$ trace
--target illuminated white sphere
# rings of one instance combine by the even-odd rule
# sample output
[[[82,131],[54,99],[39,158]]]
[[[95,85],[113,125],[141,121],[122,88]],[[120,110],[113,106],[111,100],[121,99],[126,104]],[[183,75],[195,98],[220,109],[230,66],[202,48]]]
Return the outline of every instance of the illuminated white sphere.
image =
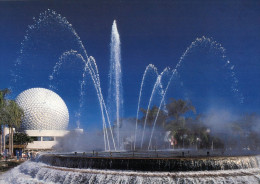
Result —
[[[32,88],[27,90],[26,90],[19,94],[16,100],[17,104],[24,110],[24,117],[22,123],[21,128],[25,130],[65,130],[68,126],[69,118],[69,114],[68,109],[61,97],[54,92],[50,90],[43,88]]]

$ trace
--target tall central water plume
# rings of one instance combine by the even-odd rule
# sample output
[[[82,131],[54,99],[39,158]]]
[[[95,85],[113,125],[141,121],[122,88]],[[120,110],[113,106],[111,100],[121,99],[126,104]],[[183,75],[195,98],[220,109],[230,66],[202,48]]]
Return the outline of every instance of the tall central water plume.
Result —
[[[123,111],[123,92],[122,81],[121,60],[120,39],[120,38],[117,27],[116,21],[114,20],[112,27],[110,49],[110,66],[109,77],[108,98],[108,108],[111,121],[115,121],[116,128],[117,140],[118,147],[120,147],[120,136],[119,132],[120,124],[120,117],[122,117]]]

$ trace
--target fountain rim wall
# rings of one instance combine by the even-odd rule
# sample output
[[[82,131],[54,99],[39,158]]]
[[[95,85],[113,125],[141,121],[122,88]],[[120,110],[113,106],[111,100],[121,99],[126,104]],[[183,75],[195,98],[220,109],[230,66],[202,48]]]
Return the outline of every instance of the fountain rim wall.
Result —
[[[162,158],[142,158],[136,157],[132,158],[128,157],[92,157],[80,155],[66,155],[48,154],[44,154],[39,157],[37,161],[42,162],[48,164],[52,166],[72,168],[96,169],[115,170],[145,171],[175,172],[182,171],[195,171],[218,170],[227,170],[242,169],[255,168],[259,167],[259,159],[255,158],[260,155],[252,155],[248,156],[244,155],[240,156],[212,156],[184,157]]]

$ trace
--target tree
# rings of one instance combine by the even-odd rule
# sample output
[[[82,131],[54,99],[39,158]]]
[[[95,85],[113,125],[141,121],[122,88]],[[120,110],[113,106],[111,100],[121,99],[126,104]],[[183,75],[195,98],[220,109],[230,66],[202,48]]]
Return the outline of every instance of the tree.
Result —
[[[170,101],[171,102],[167,104],[166,107],[168,111],[168,116],[173,118],[177,120],[183,115],[190,111],[191,111],[195,114],[196,113],[196,109],[195,108],[190,101],[180,100],[182,99],[176,100],[173,98],[171,98]]]
[[[146,118],[146,131],[144,135],[143,144],[144,147],[148,146],[152,147],[153,144],[156,148],[157,150],[157,145],[163,145],[159,143],[162,142],[163,144],[163,141],[164,135],[160,135],[165,133],[163,131],[166,123],[167,113],[162,110],[161,110],[156,106],[154,106],[150,109],[146,110],[142,108],[139,110],[143,113],[143,117],[139,121],[142,126],[140,127],[144,127],[145,121]],[[150,143],[150,138],[152,130],[156,130],[153,133],[152,138]],[[153,127],[154,125],[155,127],[155,128]],[[157,115],[158,113],[158,118]],[[155,121],[156,119],[156,123]]]
[[[16,145],[27,145],[29,143],[33,142],[33,138],[29,136],[25,133],[21,132],[17,132],[19,133],[14,133],[13,138],[13,144]],[[7,140],[7,143],[9,143],[9,140]]]
[[[172,98],[171,98],[169,103],[165,105],[168,112],[167,124],[166,129],[171,132],[171,134],[173,137],[177,142],[180,147],[181,144],[183,148],[184,147],[184,143],[190,142],[194,142],[195,139],[194,136],[191,136],[192,134],[190,129],[189,129],[185,126],[187,117],[186,119],[184,116],[187,112],[192,111],[195,115],[196,111],[195,108],[190,101],[180,100],[182,99],[176,100]]]
[[[8,103],[7,108],[6,106],[7,112],[7,124],[9,128],[9,152],[12,156],[13,152],[13,137],[14,131],[13,133],[13,128],[17,128],[18,129],[20,127],[24,113],[22,109],[19,106],[14,100],[9,100]]]
[[[158,112],[158,110],[159,112],[158,117],[156,124],[158,126],[164,127],[166,122],[167,115],[164,111],[160,110],[160,112],[159,109],[157,106],[153,106],[152,109],[144,110],[146,109],[141,108],[140,110],[143,114],[143,116],[140,121],[143,123],[145,122],[146,114],[147,116],[147,126],[151,126],[152,127]],[[148,116],[147,114],[148,112]]]
[[[147,114],[147,127],[153,128],[152,127],[158,113],[158,117],[156,125],[157,135],[153,134],[149,147],[152,141],[156,148],[158,144],[160,149],[169,145],[164,143],[166,141],[171,141],[176,147],[183,148],[187,146],[191,147],[202,148],[216,148],[214,149],[224,148],[224,145],[221,139],[214,136],[209,128],[204,121],[203,116],[201,115],[194,116],[196,112],[195,108],[190,101],[180,100],[182,99],[176,100],[172,98],[166,106],[166,111],[160,110],[155,106],[148,110],[142,109],[143,117],[139,121],[140,123],[144,123]],[[189,111],[194,115],[190,116]],[[259,142],[255,139],[255,144]],[[159,144],[156,142],[159,141]],[[144,145],[146,144],[144,141]]]
[[[7,95],[11,92],[10,90],[6,88],[7,89],[0,90],[0,152],[4,151],[5,149],[5,132],[6,120],[7,116],[6,107],[7,103],[6,96]],[[2,138],[3,136],[3,140]],[[2,146],[3,144],[3,148]]]

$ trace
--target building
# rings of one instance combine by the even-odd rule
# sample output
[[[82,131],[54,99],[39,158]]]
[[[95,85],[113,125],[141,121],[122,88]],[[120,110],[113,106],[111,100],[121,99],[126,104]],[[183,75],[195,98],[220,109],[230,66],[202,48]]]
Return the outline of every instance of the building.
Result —
[[[44,88],[33,88],[26,90],[19,94],[16,100],[17,104],[24,110],[24,118],[23,118],[20,131],[24,132],[34,139],[34,142],[27,145],[27,149],[34,149],[47,150],[52,149],[59,139],[65,135],[69,132],[67,129],[69,121],[69,112],[67,107],[65,103],[59,95],[52,91]]]

